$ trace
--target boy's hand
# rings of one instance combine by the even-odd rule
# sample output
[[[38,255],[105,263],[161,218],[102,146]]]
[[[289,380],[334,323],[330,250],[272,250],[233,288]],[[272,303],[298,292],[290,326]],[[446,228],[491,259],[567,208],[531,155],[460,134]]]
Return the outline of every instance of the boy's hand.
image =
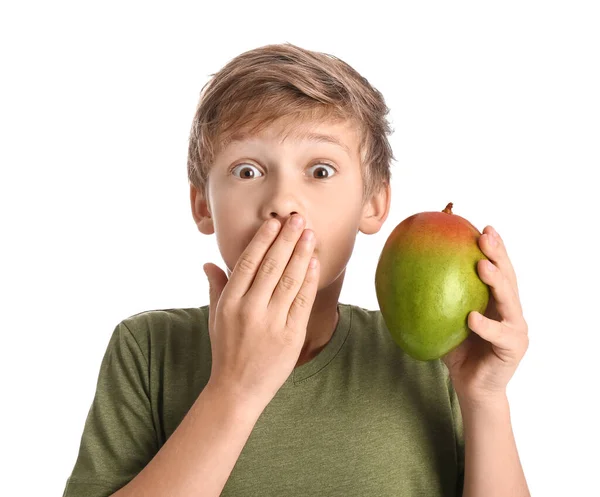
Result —
[[[262,409],[269,403],[294,369],[304,343],[308,323],[319,283],[319,264],[314,268],[308,267],[314,248],[314,233],[310,230],[303,230],[304,218],[294,214],[283,227],[275,220],[269,220],[262,225],[237,262],[229,280],[226,275],[218,266],[208,263],[204,265],[210,286],[209,326],[212,354],[212,367],[209,383],[219,391]],[[290,222],[294,218],[300,218],[302,224],[295,228]],[[300,239],[303,232],[313,236],[308,240]],[[273,221],[278,226],[274,229],[270,226]]]
[[[479,243],[482,250],[492,263],[492,270],[488,267],[488,263],[485,259],[478,261],[478,272],[482,281],[491,287],[490,300],[484,315],[479,322],[477,318],[479,313],[472,311],[468,317],[468,324],[473,333],[455,349],[445,355],[442,359],[448,368],[453,385],[459,398],[476,405],[494,400],[506,394],[506,387],[528,347],[528,326],[524,318],[519,296],[516,275],[503,243],[492,227],[488,226],[479,238]]]

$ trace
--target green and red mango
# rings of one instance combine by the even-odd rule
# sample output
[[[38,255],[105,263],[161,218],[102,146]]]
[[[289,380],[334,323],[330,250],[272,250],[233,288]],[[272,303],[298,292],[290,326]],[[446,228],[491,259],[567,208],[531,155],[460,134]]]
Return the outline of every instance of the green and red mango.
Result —
[[[477,261],[487,259],[479,247],[478,239],[481,234],[469,221],[452,213],[452,202],[442,212],[424,212],[412,215],[397,225],[388,238],[382,250],[377,266],[375,278],[376,295],[384,321],[395,342],[408,354],[418,360],[431,360],[440,358],[463,342],[471,332],[466,321],[470,311],[485,312],[489,299],[489,288],[480,278],[477,271]]]

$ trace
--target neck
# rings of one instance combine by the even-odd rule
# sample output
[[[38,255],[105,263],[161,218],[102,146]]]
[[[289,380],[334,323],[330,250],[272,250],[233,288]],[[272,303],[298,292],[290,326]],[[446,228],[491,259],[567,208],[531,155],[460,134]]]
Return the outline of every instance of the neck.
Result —
[[[296,365],[297,367],[308,362],[316,356],[329,342],[336,328],[339,321],[338,304],[341,288],[345,274],[345,268],[338,278],[327,287],[318,290],[312,309],[307,328],[306,338]]]

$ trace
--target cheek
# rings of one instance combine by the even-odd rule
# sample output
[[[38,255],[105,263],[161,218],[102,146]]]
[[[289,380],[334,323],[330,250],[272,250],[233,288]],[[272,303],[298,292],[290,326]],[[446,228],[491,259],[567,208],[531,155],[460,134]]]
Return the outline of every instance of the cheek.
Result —
[[[244,230],[237,224],[229,223],[221,219],[219,223],[216,223],[216,231],[215,233],[217,246],[223,260],[227,268],[232,272],[240,256],[250,243],[255,235],[255,233]]]
[[[320,232],[321,236],[317,239],[316,254],[321,264],[321,278],[336,279],[345,269],[353,251],[356,239],[356,228],[353,226],[343,226],[339,225],[334,228],[332,224],[331,227]]]

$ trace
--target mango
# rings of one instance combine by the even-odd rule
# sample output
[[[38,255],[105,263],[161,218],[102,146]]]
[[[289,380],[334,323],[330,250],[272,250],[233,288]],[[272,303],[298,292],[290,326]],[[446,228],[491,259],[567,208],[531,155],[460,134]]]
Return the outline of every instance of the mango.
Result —
[[[470,222],[452,212],[453,203],[449,203],[443,211],[417,213],[405,219],[396,226],[386,241],[379,257],[375,277],[376,294],[383,319],[393,339],[399,347],[411,357],[423,361],[438,359],[458,346],[472,333],[467,324],[468,314],[472,311],[485,312],[490,296],[490,289],[480,278],[477,271],[477,261],[487,258],[478,246],[478,239],[481,234]]]

